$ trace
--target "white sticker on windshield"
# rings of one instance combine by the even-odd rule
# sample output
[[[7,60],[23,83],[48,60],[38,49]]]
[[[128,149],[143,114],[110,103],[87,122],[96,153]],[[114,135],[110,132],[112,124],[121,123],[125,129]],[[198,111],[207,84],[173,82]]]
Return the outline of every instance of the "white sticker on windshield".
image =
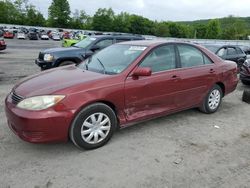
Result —
[[[97,39],[92,37],[90,39],[91,41],[95,41]]]
[[[131,46],[129,49],[129,50],[134,51],[143,51],[148,47],[140,46]]]

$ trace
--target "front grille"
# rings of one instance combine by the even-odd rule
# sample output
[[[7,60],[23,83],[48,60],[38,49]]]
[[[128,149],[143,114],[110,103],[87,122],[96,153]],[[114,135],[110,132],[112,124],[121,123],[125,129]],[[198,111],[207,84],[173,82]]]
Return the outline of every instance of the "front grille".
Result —
[[[44,58],[44,54],[40,52],[39,55],[39,60],[43,60]]]
[[[17,104],[22,100],[25,98],[21,96],[16,94],[17,93],[13,92],[11,94],[12,103],[15,104]]]

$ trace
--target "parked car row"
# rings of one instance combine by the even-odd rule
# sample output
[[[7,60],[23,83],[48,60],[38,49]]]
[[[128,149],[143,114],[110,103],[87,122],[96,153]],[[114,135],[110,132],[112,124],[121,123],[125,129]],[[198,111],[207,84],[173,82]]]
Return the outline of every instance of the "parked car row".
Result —
[[[30,40],[38,40],[40,38],[42,40],[49,40],[51,38],[53,40],[61,40],[60,37],[61,36],[57,33],[47,32],[44,30],[37,31],[36,29],[31,28],[27,31],[29,32],[23,30],[19,30],[16,32],[11,31],[7,30],[6,29],[1,32],[4,38],[12,39],[16,37],[17,39],[21,39],[24,40],[28,38]]]

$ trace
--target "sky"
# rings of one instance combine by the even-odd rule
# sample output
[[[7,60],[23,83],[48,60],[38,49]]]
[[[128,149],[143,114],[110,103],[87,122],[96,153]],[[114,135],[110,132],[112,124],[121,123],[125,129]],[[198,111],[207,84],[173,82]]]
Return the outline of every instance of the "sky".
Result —
[[[112,8],[115,13],[126,12],[143,16],[152,20],[165,21],[190,21],[204,19],[218,18],[225,17],[229,15],[239,16],[243,17],[250,16],[250,12],[249,5],[250,0],[164,0],[120,0],[67,0],[69,1],[72,13],[76,9],[81,10],[85,10],[87,14],[93,16],[98,8]],[[51,0],[29,0],[30,4],[31,3],[47,17],[48,8],[51,4]]]

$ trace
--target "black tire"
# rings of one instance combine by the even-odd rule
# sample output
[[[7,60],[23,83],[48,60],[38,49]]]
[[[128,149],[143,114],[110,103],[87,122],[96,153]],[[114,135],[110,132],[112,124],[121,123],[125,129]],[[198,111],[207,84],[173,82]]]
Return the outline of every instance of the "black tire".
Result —
[[[221,88],[220,86],[216,84],[216,85],[213,86],[213,87],[208,93],[204,99],[203,102],[202,106],[198,109],[204,113],[209,114],[216,112],[219,108],[221,104],[222,100],[223,93]],[[215,105],[217,106],[213,108],[209,105],[210,101],[209,103],[210,96],[211,96],[213,92],[214,92],[217,91],[219,92],[219,102]]]
[[[248,90],[244,90],[242,97],[242,101],[246,102],[246,103],[250,104],[250,89],[246,89]]]
[[[48,70],[45,68],[41,68],[41,72],[42,71]]]
[[[59,66],[63,66],[75,64],[75,62],[71,61],[64,61],[60,63]]]
[[[111,138],[117,126],[117,118],[115,112],[108,106],[102,103],[95,103],[93,104],[88,106],[79,112],[75,118],[71,126],[69,133],[70,138],[74,145],[81,149],[95,149],[100,147],[106,144]],[[89,143],[83,139],[81,132],[82,131],[84,127],[84,123],[89,119],[91,115],[101,113],[105,115],[110,120],[108,124],[109,124],[110,130],[105,133],[106,135],[100,142],[96,143]],[[86,137],[90,136],[90,135],[93,131],[88,135],[88,133]],[[102,136],[98,135],[97,137],[98,139]],[[94,140],[94,137],[92,133],[92,137]],[[90,130],[91,128],[87,129]]]
[[[245,80],[241,80],[241,82],[245,85],[250,85],[250,82]]]

